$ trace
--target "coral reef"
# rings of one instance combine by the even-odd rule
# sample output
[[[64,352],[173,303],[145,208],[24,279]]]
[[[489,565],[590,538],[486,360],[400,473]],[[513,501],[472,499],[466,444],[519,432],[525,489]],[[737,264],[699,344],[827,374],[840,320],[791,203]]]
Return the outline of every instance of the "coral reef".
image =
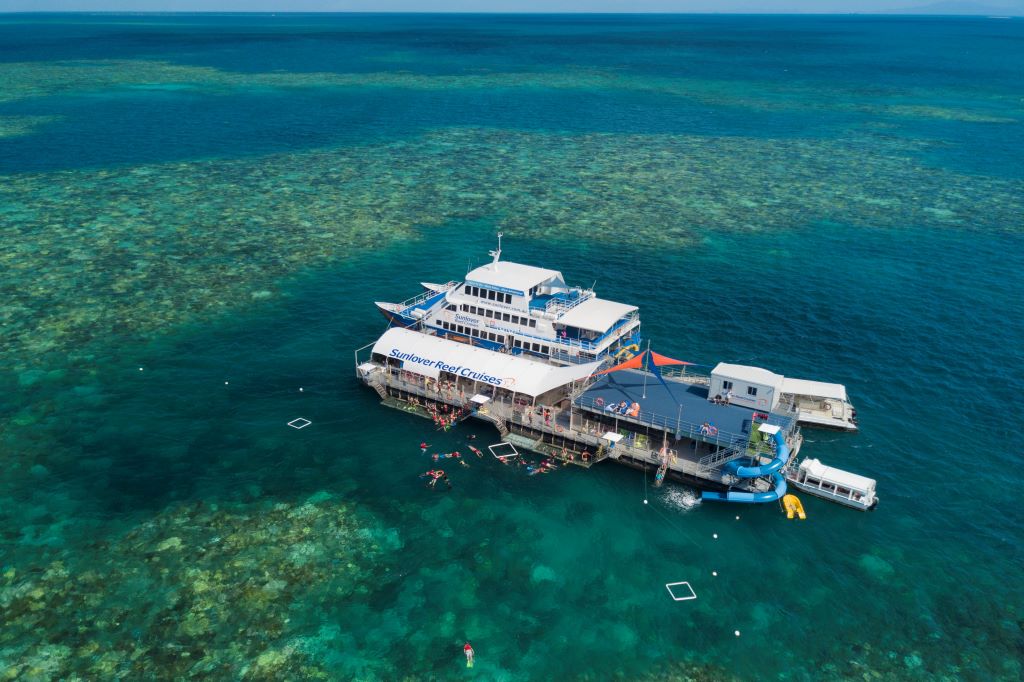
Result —
[[[300,503],[269,503],[237,509],[196,502],[172,507],[117,538],[101,541],[68,561],[56,558],[43,565],[26,564],[15,557],[0,576],[0,680],[217,678],[244,679],[328,679],[320,664],[309,656],[306,614],[296,608],[296,602],[343,601],[366,591],[366,585],[382,567],[377,561],[385,551],[353,509],[323,493]]]

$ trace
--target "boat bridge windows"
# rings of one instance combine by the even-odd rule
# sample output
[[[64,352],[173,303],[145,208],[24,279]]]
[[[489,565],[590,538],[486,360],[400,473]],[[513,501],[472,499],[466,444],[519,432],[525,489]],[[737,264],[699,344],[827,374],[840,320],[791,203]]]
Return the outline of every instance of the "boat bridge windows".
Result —
[[[511,294],[506,293],[480,287],[473,285],[466,284],[463,289],[464,293],[474,297],[498,302],[508,304],[512,304],[512,298]]]

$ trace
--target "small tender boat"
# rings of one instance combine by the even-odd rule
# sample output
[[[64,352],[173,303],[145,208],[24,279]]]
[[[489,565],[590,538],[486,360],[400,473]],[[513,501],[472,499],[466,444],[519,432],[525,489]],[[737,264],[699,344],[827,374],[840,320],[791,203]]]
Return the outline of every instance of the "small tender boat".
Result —
[[[860,510],[872,510],[878,505],[878,498],[875,493],[876,480],[872,479],[824,465],[818,460],[809,458],[804,460],[797,469],[790,469],[787,473],[787,479],[791,485],[807,493]]]
[[[782,503],[788,519],[793,519],[796,515],[802,520],[806,520],[806,515],[801,501],[795,495],[787,494],[782,498]]]

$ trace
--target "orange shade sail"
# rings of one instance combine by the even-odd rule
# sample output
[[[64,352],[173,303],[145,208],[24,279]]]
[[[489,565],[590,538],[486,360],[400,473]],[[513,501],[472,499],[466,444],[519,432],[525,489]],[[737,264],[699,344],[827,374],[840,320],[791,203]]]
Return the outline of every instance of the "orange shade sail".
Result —
[[[693,365],[694,363],[678,360],[659,354],[649,350],[645,350],[632,358],[622,363],[596,373],[595,376],[627,369],[646,369],[648,362],[653,363],[654,366],[677,365]],[[646,360],[649,353],[650,361]]]

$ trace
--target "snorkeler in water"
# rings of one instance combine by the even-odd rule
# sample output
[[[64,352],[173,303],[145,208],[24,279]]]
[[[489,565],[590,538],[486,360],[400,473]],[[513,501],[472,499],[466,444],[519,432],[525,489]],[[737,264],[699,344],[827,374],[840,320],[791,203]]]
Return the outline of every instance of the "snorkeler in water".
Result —
[[[442,479],[446,484],[449,491],[452,487],[450,481],[446,473],[443,470],[437,469],[435,470],[430,470],[420,475],[420,478],[429,478],[428,486],[433,489],[436,488],[437,482]]]

